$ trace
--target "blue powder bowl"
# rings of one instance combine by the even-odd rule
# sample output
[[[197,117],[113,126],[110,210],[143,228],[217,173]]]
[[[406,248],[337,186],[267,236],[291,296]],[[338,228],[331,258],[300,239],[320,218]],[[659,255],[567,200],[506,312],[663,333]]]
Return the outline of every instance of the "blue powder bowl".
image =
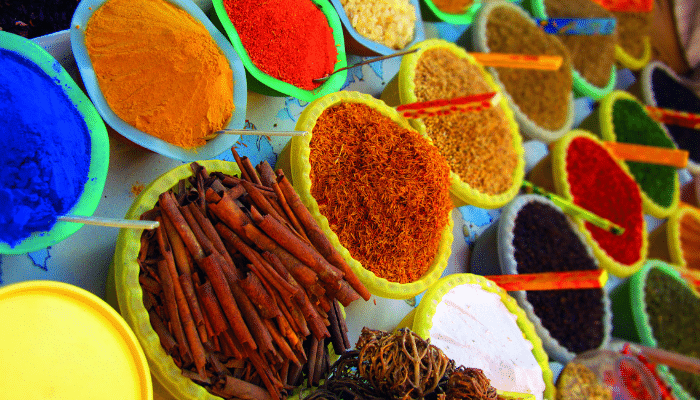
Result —
[[[92,215],[98,206],[105,185],[109,160],[109,142],[106,128],[100,116],[88,98],[57,60],[42,48],[31,41],[20,36],[0,31],[0,48],[12,52],[34,64],[45,73],[55,82],[57,91],[63,91],[86,124],[90,140],[90,154],[88,175],[82,193],[66,214],[86,216]],[[0,254],[22,254],[42,249],[54,245],[70,236],[81,228],[82,224],[58,221],[49,231],[34,232],[28,237],[13,245],[0,241]]]

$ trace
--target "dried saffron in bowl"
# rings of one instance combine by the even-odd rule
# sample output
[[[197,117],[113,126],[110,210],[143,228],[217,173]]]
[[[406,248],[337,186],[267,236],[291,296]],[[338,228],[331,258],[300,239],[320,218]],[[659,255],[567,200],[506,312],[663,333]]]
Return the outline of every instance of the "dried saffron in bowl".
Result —
[[[416,281],[423,276],[431,265],[436,255],[442,232],[447,224],[452,206],[449,196],[449,166],[438,150],[417,132],[403,127],[368,105],[352,102],[343,102],[324,110],[317,120],[310,139],[311,193],[318,203],[320,211],[328,220],[330,227],[337,235],[340,242],[363,267],[378,276],[392,282],[405,283]]]
[[[620,236],[586,222],[585,226],[599,246],[613,259],[619,263],[631,266],[640,260],[640,250],[643,246],[643,235],[644,223],[640,191],[636,183],[617,163],[606,149],[593,139],[585,137],[577,137],[571,140],[566,153],[566,175],[574,203],[625,228],[625,232]]]

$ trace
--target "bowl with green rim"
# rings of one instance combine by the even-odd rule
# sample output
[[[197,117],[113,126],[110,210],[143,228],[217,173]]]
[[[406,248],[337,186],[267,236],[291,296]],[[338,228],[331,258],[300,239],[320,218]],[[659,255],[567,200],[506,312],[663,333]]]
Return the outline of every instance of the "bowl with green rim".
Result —
[[[439,48],[448,50],[458,57],[466,60],[477,67],[485,82],[497,93],[503,93],[502,88],[497,84],[492,75],[461,47],[441,39],[428,39],[415,44],[411,48],[420,49],[413,53],[405,55],[402,58],[399,71],[386,86],[381,95],[381,99],[392,106],[417,102],[415,78],[417,64],[426,51]],[[451,191],[455,205],[460,206],[468,204],[478,207],[492,209],[502,207],[515,197],[519,191],[524,177],[525,164],[523,140],[509,101],[503,97],[497,105],[503,110],[504,117],[510,129],[513,148],[518,159],[517,164],[513,171],[512,184],[508,189],[500,193],[494,194],[484,193],[465,182],[454,172],[450,171]],[[410,119],[409,123],[420,133],[425,137],[429,137],[426,131],[426,126],[422,119]]]
[[[107,298],[115,299],[121,315],[133,331],[145,354],[152,375],[155,398],[175,398],[183,400],[215,400],[221,398],[211,394],[202,386],[183,376],[181,370],[163,348],[159,338],[151,324],[148,313],[143,302],[143,292],[139,279],[140,267],[138,260],[141,244],[142,230],[128,229],[121,229],[117,238],[113,260],[108,273]],[[146,186],[136,198],[126,213],[125,218],[138,220],[143,213],[154,208],[159,198],[160,194],[178,186],[178,182],[193,175],[189,164],[184,164],[166,172]],[[233,175],[240,174],[236,163],[217,160],[197,161],[210,172],[220,172]]]
[[[645,290],[649,272],[653,269],[660,271],[666,277],[687,288],[689,296],[693,296],[698,303],[700,303],[696,293],[691,289],[673,266],[662,261],[650,258],[639,271],[612,290],[611,295],[613,314],[613,336],[622,339],[627,340],[651,347],[658,347],[658,342],[654,334],[649,315],[647,311],[648,306],[646,300]],[[662,379],[673,388],[673,393],[678,399],[687,400],[693,399],[692,395],[682,387],[674,375],[670,373],[669,368],[664,365],[657,365],[656,369]],[[700,318],[697,314],[694,318]]]
[[[310,176],[312,167],[309,160],[311,152],[310,145],[312,134],[294,137],[290,140],[278,157],[275,169],[282,169],[295,188],[302,202],[308,209],[320,227],[359,279],[371,293],[377,296],[393,299],[409,299],[423,292],[439,279],[446,267],[453,240],[453,221],[450,215],[447,216],[447,222],[441,232],[436,254],[428,270],[417,280],[407,283],[394,282],[378,276],[366,268],[350,254],[349,250],[341,244],[339,237],[331,227],[329,221],[321,212],[318,201],[314,197],[311,190],[312,182]],[[306,107],[297,121],[296,130],[302,130],[311,133],[318,119],[327,108],[343,103],[359,103],[367,105],[403,128],[412,129],[409,123],[393,108],[367,94],[351,91],[341,91],[317,99]]]
[[[596,86],[587,81],[572,65],[573,90],[576,97],[589,97],[594,100],[598,100],[614,90],[617,77],[617,69],[614,63],[611,67],[610,76],[607,84],[603,87]],[[544,19],[548,18],[546,11],[544,0],[532,0],[525,2],[528,10],[535,18]]]
[[[340,90],[347,79],[347,69],[333,74],[314,90],[306,90],[278,79],[260,70],[253,62],[244,46],[238,33],[227,13],[223,0],[213,0],[214,12],[210,14],[212,22],[222,27],[244,65],[249,89],[253,91],[264,95],[282,97],[290,96],[308,102],[320,97]],[[310,0],[323,12],[332,30],[337,52],[337,60],[334,66],[334,72],[347,66],[343,29],[339,16],[332,4],[328,1]]]
[[[624,91],[614,90],[601,100],[598,109],[591,114],[579,126],[584,129],[588,129],[595,133],[605,141],[618,142],[618,136],[614,122],[616,104],[620,101],[630,101],[639,106],[639,115],[631,115],[626,118],[627,122],[636,127],[645,119],[650,126],[658,127],[658,131],[649,133],[655,135],[651,137],[643,137],[637,130],[631,135],[635,140],[624,140],[630,144],[653,145],[673,149],[677,148],[666,128],[661,124],[652,119],[644,110],[644,105],[634,96]],[[640,187],[644,212],[656,218],[665,218],[675,211],[679,203],[680,195],[680,184],[678,175],[673,167],[622,161],[628,168]],[[667,201],[659,197],[665,194],[670,195]],[[651,174],[656,174],[656,179],[645,178]]]
[[[88,172],[82,193],[66,214],[84,216],[91,216],[98,207],[106,181],[109,161],[109,140],[105,124],[90,100],[84,93],[59,62],[45,50],[30,40],[17,35],[4,32],[0,32],[0,49],[14,53],[40,69],[56,84],[56,90],[64,94],[85,123],[89,137],[90,162]],[[70,222],[58,221],[47,231],[34,232],[28,237],[13,245],[4,242],[0,243],[0,254],[22,254],[45,248],[56,244],[67,238],[79,230],[84,224]]]
[[[554,400],[555,390],[552,371],[549,365],[549,358],[542,345],[542,341],[537,334],[534,326],[516,300],[494,282],[484,277],[467,273],[459,273],[443,277],[426,291],[417,307],[413,310],[399,323],[398,327],[409,327],[422,338],[429,339],[437,307],[445,295],[453,289],[463,285],[478,285],[486,292],[498,295],[505,308],[516,317],[515,322],[521,331],[524,338],[532,344],[532,353],[542,372],[542,377],[545,384],[545,389],[542,395],[546,400]],[[458,306],[468,308],[468,304],[459,304]]]

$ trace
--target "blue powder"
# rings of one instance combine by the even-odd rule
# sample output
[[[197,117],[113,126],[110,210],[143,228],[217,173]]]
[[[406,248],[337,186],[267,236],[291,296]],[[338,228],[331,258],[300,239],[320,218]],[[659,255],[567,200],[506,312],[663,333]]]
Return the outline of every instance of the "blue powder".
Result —
[[[55,224],[57,216],[67,213],[75,204],[82,193],[88,176],[90,157],[90,140],[88,128],[75,107],[61,88],[60,83],[47,75],[44,71],[31,61],[14,52],[0,49],[0,169],[3,183],[0,189],[0,240],[13,247],[33,233],[48,231]]]

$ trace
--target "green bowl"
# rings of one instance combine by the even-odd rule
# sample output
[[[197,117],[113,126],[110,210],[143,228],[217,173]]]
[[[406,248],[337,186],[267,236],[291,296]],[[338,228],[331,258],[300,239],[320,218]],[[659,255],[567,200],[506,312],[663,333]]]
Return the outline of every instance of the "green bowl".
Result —
[[[347,78],[347,69],[331,75],[322,85],[313,90],[302,89],[273,77],[259,69],[252,61],[243,45],[239,36],[224,7],[223,0],[213,0],[214,12],[211,16],[212,22],[216,25],[222,27],[240,58],[246,70],[248,88],[253,91],[264,95],[281,97],[290,96],[308,102],[327,94],[340,91]],[[338,70],[347,66],[343,29],[338,15],[334,7],[329,1],[311,0],[324,13],[333,32],[338,58],[333,70]]]
[[[82,193],[73,206],[67,213],[72,215],[91,216],[99,204],[106,181],[109,161],[109,141],[105,124],[92,103],[57,60],[42,48],[30,40],[14,34],[0,31],[0,48],[16,53],[34,63],[56,83],[57,88],[65,93],[84,120],[88,129],[91,150],[88,174]],[[35,232],[14,246],[4,243],[0,243],[0,254],[22,254],[45,248],[56,244],[70,236],[84,225],[79,223],[57,221],[49,231]]]

